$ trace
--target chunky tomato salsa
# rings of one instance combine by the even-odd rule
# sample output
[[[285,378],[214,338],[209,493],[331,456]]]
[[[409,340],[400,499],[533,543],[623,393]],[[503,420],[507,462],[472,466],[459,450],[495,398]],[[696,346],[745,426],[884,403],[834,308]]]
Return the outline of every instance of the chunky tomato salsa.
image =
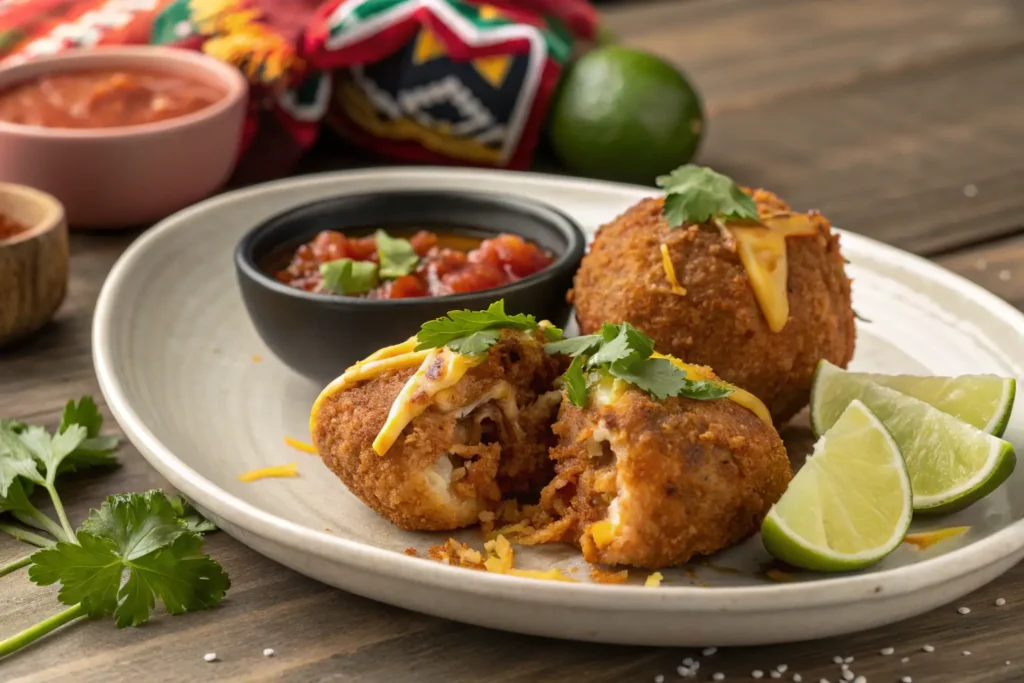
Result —
[[[373,236],[349,237],[337,231],[321,231],[312,241],[298,247],[286,268],[276,273],[276,278],[287,285],[306,291],[381,299],[392,299],[448,295],[485,290],[508,284],[544,269],[552,263],[552,257],[533,244],[516,235],[503,233],[482,241],[457,235],[442,234],[421,230],[404,240],[379,229]]]
[[[224,97],[225,93],[219,89],[192,79],[171,73],[132,69],[126,70],[89,70],[58,73],[33,79],[0,92],[0,120],[18,124],[57,128],[88,129],[138,125],[180,117],[204,109]]]

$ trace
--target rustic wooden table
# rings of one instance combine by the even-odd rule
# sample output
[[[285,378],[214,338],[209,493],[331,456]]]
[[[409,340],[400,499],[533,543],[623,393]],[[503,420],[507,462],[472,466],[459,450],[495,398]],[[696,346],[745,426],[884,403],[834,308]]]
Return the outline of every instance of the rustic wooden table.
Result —
[[[1024,2],[1017,0],[863,0],[859,3],[795,0],[667,1],[622,3],[606,10],[607,23],[625,43],[653,50],[684,66],[707,98],[709,134],[699,159],[747,183],[772,188],[799,208],[819,208],[838,225],[933,259],[1024,307]],[[580,644],[500,633],[423,616],[340,592],[278,566],[222,533],[210,536],[206,546],[231,574],[234,586],[221,608],[184,617],[160,618],[143,628],[116,631],[109,621],[79,624],[0,664],[3,681],[218,680],[368,681],[626,681],[679,680],[675,668],[693,651]],[[1019,567],[963,601],[974,610],[962,617],[953,605],[909,621],[857,635],[795,645],[724,650],[704,660],[700,680],[719,670],[730,680],[750,680],[751,672],[785,664],[806,681],[839,680],[832,656],[855,656],[854,670],[869,681],[964,682],[1024,681],[1024,655],[1018,650],[1020,615],[1024,614],[1024,568]],[[0,414],[53,425],[68,397],[99,393],[89,352],[92,309],[105,274],[136,234],[76,235],[72,238],[71,291],[55,322],[27,344],[0,353]],[[83,478],[68,500],[72,517],[81,518],[107,494],[167,486],[129,444],[120,451],[124,466],[115,473]],[[58,611],[53,590],[32,586],[23,572],[0,580],[0,638],[12,634]],[[0,541],[0,565],[25,552],[4,536]],[[210,665],[201,657],[215,650],[223,661]],[[262,658],[263,647],[276,648],[276,658]],[[1002,595],[1009,603],[998,610],[992,602]],[[893,657],[878,654],[886,646],[897,649]]]

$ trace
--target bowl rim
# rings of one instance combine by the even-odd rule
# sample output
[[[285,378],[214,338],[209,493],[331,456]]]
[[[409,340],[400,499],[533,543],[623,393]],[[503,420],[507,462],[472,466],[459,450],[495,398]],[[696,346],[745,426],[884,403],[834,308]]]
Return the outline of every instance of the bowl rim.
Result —
[[[235,107],[240,100],[248,95],[249,83],[243,74],[235,67],[198,51],[175,47],[147,45],[118,46],[110,45],[93,47],[86,50],[73,49],[49,55],[43,55],[13,64],[0,67],[0,81],[10,81],[0,85],[0,92],[20,83],[45,75],[78,70],[74,65],[87,69],[91,63],[100,69],[112,59],[123,62],[125,67],[159,70],[162,64],[176,63],[190,67],[192,71],[204,71],[217,79],[225,91],[224,96],[208,106],[186,115],[155,122],[111,127],[79,129],[30,125],[0,120],[0,133],[40,139],[106,140],[131,136],[141,136],[185,128],[220,116]]]
[[[23,201],[35,204],[42,207],[44,211],[43,217],[34,224],[6,239],[0,239],[0,249],[4,249],[39,237],[57,228],[65,221],[65,211],[63,205],[56,197],[48,193],[29,186],[13,183],[0,182],[0,196],[10,196],[17,197]]]
[[[255,283],[278,294],[317,305],[335,308],[360,307],[416,307],[439,301],[450,302],[454,311],[460,304],[477,303],[481,296],[492,296],[495,301],[509,294],[529,288],[568,269],[574,272],[586,249],[586,237],[580,225],[565,213],[544,202],[505,193],[461,190],[437,190],[409,188],[339,195],[304,203],[274,215],[258,224],[245,233],[236,245],[234,258],[237,270]],[[251,256],[252,243],[264,232],[280,221],[314,206],[342,200],[356,200],[390,195],[409,195],[468,198],[535,216],[549,229],[556,230],[568,239],[567,248],[549,266],[516,281],[497,287],[466,293],[396,299],[373,299],[340,295],[327,295],[304,291],[281,283],[263,271]],[[473,226],[479,230],[492,231],[485,226]],[[495,236],[501,232],[494,229]]]

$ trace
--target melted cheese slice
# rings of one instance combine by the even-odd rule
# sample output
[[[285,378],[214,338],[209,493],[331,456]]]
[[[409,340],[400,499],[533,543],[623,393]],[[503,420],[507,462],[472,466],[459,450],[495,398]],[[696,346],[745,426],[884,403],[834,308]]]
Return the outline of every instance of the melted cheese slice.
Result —
[[[729,387],[733,390],[726,398],[749,410],[765,423],[771,426],[772,422],[770,413],[762,401],[752,394],[720,379],[713,380]],[[714,378],[710,371],[702,367],[685,363],[675,357],[653,352],[650,357],[667,359],[680,369],[687,373],[687,378],[697,380],[710,380]]]
[[[786,238],[790,236],[809,236],[817,233],[817,228],[808,215],[787,212],[764,217],[759,222],[749,221],[729,221],[724,225],[736,242],[740,258],[746,271],[756,298],[771,332],[779,332],[784,328],[789,316],[789,301],[787,285],[788,267]]]
[[[397,440],[406,426],[429,406],[437,394],[452,387],[460,381],[467,371],[480,364],[486,359],[486,354],[470,356],[459,354],[445,347],[430,349],[417,371],[407,382],[393,403],[384,425],[373,443],[373,449],[379,455],[384,455]]]

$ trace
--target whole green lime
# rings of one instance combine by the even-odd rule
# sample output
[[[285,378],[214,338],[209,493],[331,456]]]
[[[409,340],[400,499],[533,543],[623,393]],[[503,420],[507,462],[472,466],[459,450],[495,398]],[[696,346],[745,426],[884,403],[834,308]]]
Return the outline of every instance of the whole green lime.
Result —
[[[652,184],[656,176],[667,173],[690,160],[698,149],[704,125],[701,98],[680,71],[660,58],[645,52],[622,46],[608,46],[593,50],[580,58],[565,72],[549,116],[548,129],[552,145],[563,163],[573,172],[582,175],[618,181]]]

